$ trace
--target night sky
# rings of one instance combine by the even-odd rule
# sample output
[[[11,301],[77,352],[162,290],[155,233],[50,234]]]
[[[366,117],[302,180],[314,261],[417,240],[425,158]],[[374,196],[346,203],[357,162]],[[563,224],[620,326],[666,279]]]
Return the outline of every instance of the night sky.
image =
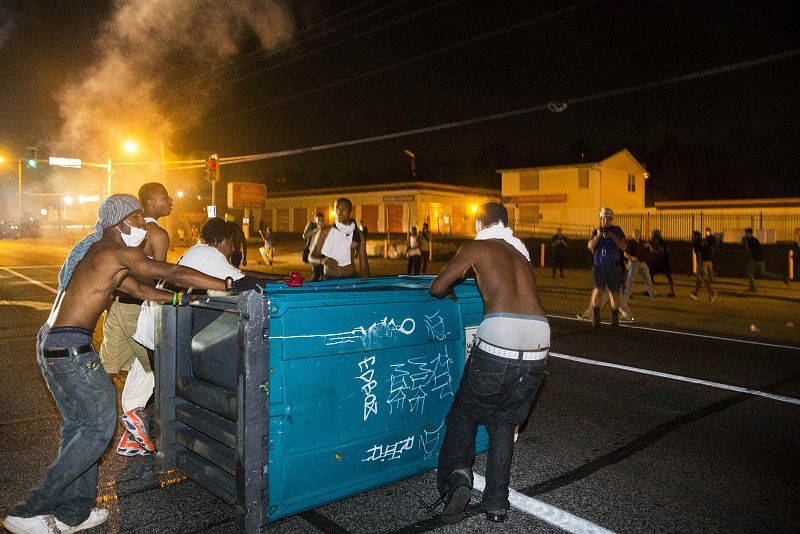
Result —
[[[152,155],[162,140],[169,159],[203,158],[213,151],[224,157],[290,150],[405,131],[530,107],[530,113],[445,130],[223,168],[224,179],[265,181],[271,190],[409,180],[410,162],[403,149],[416,153],[419,180],[500,187],[494,168],[541,165],[556,161],[598,160],[626,146],[649,169],[648,200],[788,196],[800,196],[800,75],[800,2],[650,2],[410,1],[176,2],[193,6],[190,12],[166,12],[167,0],[120,1],[80,0],[52,2],[0,0],[0,152],[16,156],[31,144],[48,153],[104,162],[126,134],[138,137]],[[675,77],[722,67],[732,69],[681,82]],[[549,102],[573,102],[561,114],[539,109]],[[179,178],[203,188],[199,170],[186,172]],[[46,183],[47,169],[30,179]],[[14,169],[4,167],[0,176],[15,177]],[[601,96],[616,89],[630,89],[622,95]],[[749,60],[759,60],[756,66],[735,67]],[[648,89],[646,83],[674,80]]]

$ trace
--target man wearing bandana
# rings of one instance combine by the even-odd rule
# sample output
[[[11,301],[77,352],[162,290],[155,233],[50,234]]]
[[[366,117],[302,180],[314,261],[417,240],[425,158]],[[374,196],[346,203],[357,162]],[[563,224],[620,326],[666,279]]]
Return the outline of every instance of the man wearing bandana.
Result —
[[[483,318],[471,348],[458,391],[445,421],[446,431],[439,457],[437,476],[437,485],[444,507],[440,515],[447,524],[462,521],[471,496],[477,425],[485,425],[490,438],[485,477],[486,481],[481,507],[489,521],[504,522],[510,505],[508,496],[515,427],[526,420],[546,368],[550,341],[550,328],[544,311],[540,303],[527,249],[508,227],[508,212],[502,204],[486,203],[476,212],[477,240],[463,244],[431,284],[430,291],[434,297],[456,296],[452,287],[472,269],[484,304]]]
[[[12,533],[37,532],[76,532],[102,524],[107,518],[108,510],[95,508],[98,462],[114,434],[116,423],[116,405],[115,390],[92,344],[92,332],[113,291],[118,288],[137,298],[183,305],[188,302],[186,295],[158,289],[139,282],[133,275],[154,279],[166,279],[179,286],[221,290],[232,289],[241,291],[255,287],[253,278],[247,282],[217,279],[188,268],[149,259],[139,246],[146,235],[142,206],[132,195],[112,195],[100,204],[98,221],[93,233],[82,240],[68,256],[59,274],[59,288],[49,318],[37,335],[37,359],[45,381],[61,414],[61,442],[57,458],[24,502],[11,511],[4,521],[4,527]]]
[[[310,263],[323,266],[323,280],[329,280],[353,278],[357,276],[354,263],[354,259],[357,252],[360,267],[358,277],[369,277],[370,271],[366,250],[366,242],[352,218],[352,202],[346,198],[338,198],[335,203],[334,207],[336,215],[335,223],[328,227],[321,228],[315,235],[310,249],[309,258]]]

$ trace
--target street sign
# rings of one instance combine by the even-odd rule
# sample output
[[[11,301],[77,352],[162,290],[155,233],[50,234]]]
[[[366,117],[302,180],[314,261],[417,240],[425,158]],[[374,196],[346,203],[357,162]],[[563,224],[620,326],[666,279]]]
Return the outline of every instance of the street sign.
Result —
[[[267,190],[266,185],[262,183],[240,182],[230,182],[228,185],[228,208],[233,209],[264,209],[266,206]]]
[[[73,168],[81,168],[81,160],[79,159],[70,158],[50,157],[48,161],[50,166],[55,166]]]

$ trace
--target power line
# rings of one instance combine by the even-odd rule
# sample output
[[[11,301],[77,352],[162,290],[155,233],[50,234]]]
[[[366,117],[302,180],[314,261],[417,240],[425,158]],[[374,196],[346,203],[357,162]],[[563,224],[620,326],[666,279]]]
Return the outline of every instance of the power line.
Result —
[[[547,110],[551,108],[564,110],[563,106],[585,103],[601,99],[638,92],[648,89],[689,81],[763,65],[800,55],[800,47],[791,50],[723,66],[703,70],[654,81],[571,98],[557,103],[553,102],[457,121],[374,136],[294,149],[242,156],[220,158],[220,162],[230,164],[257,161],[363,144],[455,128]]]
[[[195,124],[202,124],[221,120],[245,114],[271,106],[284,103],[302,97],[317,93],[377,74],[385,72],[425,59],[448,52],[526,27],[600,2],[602,0],[589,0],[542,15],[530,18],[521,22],[439,48],[429,52],[374,69],[349,77],[304,91],[283,97],[272,101],[222,115],[205,119]],[[446,0],[443,4],[450,0]]]

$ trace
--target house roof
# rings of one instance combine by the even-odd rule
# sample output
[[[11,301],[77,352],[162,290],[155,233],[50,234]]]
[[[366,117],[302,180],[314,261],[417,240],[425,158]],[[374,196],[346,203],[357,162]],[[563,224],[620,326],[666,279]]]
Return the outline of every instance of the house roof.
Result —
[[[517,171],[550,169],[561,168],[576,168],[596,166],[618,155],[623,154],[631,158],[644,172],[645,168],[630,152],[627,148],[625,148],[611,154],[600,154],[596,153],[592,154],[586,154],[584,158],[576,161],[574,157],[568,159],[564,157],[541,161],[538,165],[532,166],[498,169],[495,172],[499,173]]]

